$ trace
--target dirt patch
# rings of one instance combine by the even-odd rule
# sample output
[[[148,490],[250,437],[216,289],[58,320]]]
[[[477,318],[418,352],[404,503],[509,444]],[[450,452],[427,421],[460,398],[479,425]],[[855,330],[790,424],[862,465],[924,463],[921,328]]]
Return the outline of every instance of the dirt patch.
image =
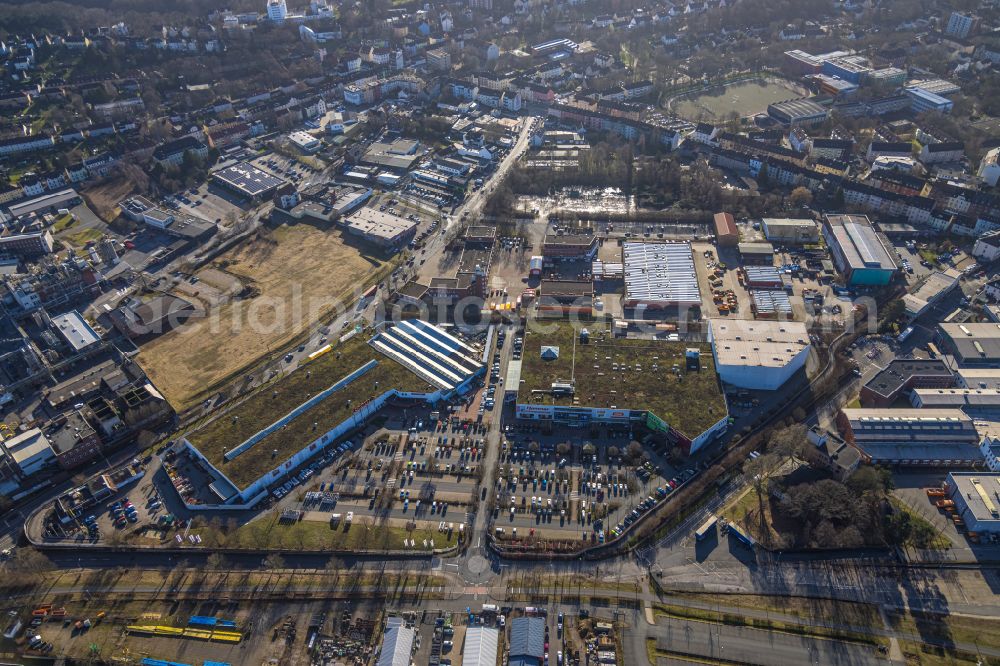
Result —
[[[208,273],[208,282],[221,288],[224,275],[231,288],[233,276],[244,284],[252,284],[258,292],[253,298],[234,298],[210,309],[208,318],[193,321],[145,345],[137,359],[153,381],[175,407],[182,410],[192,405],[216,388],[218,383],[269,353],[279,353],[280,349],[308,327],[331,313],[336,303],[352,290],[361,290],[380,266],[378,260],[362,256],[357,249],[344,243],[339,232],[320,230],[308,224],[281,227],[245,242],[220,256],[215,263],[220,269]]]
[[[105,222],[110,222],[118,216],[118,203],[136,192],[135,184],[123,177],[119,176],[110,178],[81,192],[89,207]]]

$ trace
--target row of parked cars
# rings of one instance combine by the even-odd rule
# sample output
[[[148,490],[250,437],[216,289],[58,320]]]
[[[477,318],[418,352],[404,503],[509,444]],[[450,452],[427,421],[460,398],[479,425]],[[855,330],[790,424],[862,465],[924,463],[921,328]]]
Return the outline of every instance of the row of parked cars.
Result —
[[[650,495],[638,505],[617,525],[610,531],[614,537],[620,536],[626,528],[638,520],[640,516],[654,508],[659,502],[664,500],[669,494],[696,474],[695,469],[688,469],[678,476],[671,479],[656,489],[655,496]]]
[[[352,442],[348,441],[341,444],[331,452],[326,454],[304,468],[297,473],[291,476],[288,481],[272,490],[272,496],[276,499],[280,499],[289,493],[293,489],[299,485],[305,483],[310,478],[319,470],[353,447]]]

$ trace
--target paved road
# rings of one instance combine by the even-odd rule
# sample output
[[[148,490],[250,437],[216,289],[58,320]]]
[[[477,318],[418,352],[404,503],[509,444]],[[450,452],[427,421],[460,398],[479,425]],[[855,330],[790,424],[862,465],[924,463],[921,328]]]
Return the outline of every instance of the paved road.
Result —
[[[443,233],[435,235],[429,242],[423,257],[426,262],[418,269],[424,279],[436,276],[442,255],[448,241],[460,233],[464,225],[477,223],[478,217],[489,197],[496,187],[502,184],[513,166],[528,148],[534,117],[525,117],[516,141],[507,154],[500,163],[491,178],[478,190],[473,192],[446,220]]]
[[[907,607],[985,614],[1000,613],[996,600],[968,599],[961,586],[948,581],[949,572],[897,572],[870,564],[834,563],[818,561],[755,559],[744,552],[724,550],[722,543],[707,560],[696,553],[687,538],[701,515],[688,522],[639,558],[625,557],[600,563],[600,579],[641,580],[653,565],[660,583],[692,589],[781,594],[810,594],[876,602],[892,608]],[[750,659],[751,655],[768,654],[768,663],[866,663],[869,656],[828,642],[777,635],[757,630],[726,627],[714,631],[699,623],[669,620],[663,626],[649,627],[649,635],[677,646],[698,647],[698,654]],[[421,572],[436,569],[455,583],[449,587],[462,603],[482,602],[490,588],[502,592],[510,572],[485,550],[489,516],[481,510],[473,520],[469,550],[462,556],[444,563],[428,559],[386,561],[382,556],[333,558],[337,566],[347,569]],[[205,563],[209,553],[192,551],[179,556],[160,552],[128,553],[86,552],[82,550],[51,554],[52,561],[59,568],[175,567],[181,559],[197,567]],[[487,187],[473,194],[447,223],[449,231],[462,227],[461,214],[468,211],[467,220],[474,220],[492,188],[500,182],[526,147],[531,121],[527,121],[515,145]],[[595,563],[556,562],[552,563],[518,563],[517,573],[595,576]],[[330,567],[331,558],[325,554],[286,554],[288,566],[301,569]],[[489,431],[484,467],[495,470],[499,450],[500,420]],[[237,555],[226,558],[240,569],[260,568],[260,555]],[[643,650],[647,624],[636,616],[632,624],[635,650]],[[337,328],[357,317],[369,315],[366,307],[363,314],[354,309],[334,323],[329,336],[338,335]],[[428,255],[443,248],[448,234],[440,234],[429,242]],[[19,527],[16,520],[0,538],[8,542]],[[319,343],[317,333],[308,343],[306,352]],[[511,346],[506,345],[502,360],[505,365]],[[133,454],[124,452],[115,457],[122,460]],[[646,663],[644,657],[626,663]],[[486,487],[492,489],[491,479],[486,479]],[[644,602],[652,600],[648,595],[641,595]]]
[[[741,663],[775,666],[800,666],[804,664],[872,665],[887,663],[887,659],[878,655],[873,647],[742,627],[692,621],[661,618],[655,626],[648,629],[648,637],[657,639],[658,648],[699,656],[737,661]],[[625,663],[643,664],[646,655],[626,655]]]

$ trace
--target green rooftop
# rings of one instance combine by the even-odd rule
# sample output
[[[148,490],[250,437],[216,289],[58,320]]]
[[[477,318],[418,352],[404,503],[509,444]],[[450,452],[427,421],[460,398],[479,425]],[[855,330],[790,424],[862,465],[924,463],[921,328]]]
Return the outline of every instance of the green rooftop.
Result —
[[[234,408],[221,414],[201,429],[188,433],[187,438],[218,469],[241,489],[276,467],[324,433],[343,421],[361,404],[393,388],[415,392],[436,390],[405,368],[372,349],[367,343],[367,336],[359,335],[335,346],[331,351],[302,366],[286,377],[265,387]],[[280,419],[313,396],[328,388],[373,359],[378,362],[374,368],[291,421],[282,429],[270,434],[231,461],[224,460],[224,453]]]
[[[612,338],[610,326],[600,322],[574,323],[563,321],[538,320],[528,322],[524,341],[518,403],[528,404],[631,409],[649,411],[688,437],[694,438],[726,416],[727,410],[716,372],[710,344],[702,343],[620,338]],[[700,349],[700,370],[686,370],[685,350],[689,348]],[[554,382],[571,382],[575,384],[575,394],[553,395],[550,390]],[[558,347],[558,357],[552,360],[543,359],[541,351],[543,347]],[[581,343],[579,333],[585,327],[590,334],[588,344]],[[679,366],[679,375],[673,368]]]

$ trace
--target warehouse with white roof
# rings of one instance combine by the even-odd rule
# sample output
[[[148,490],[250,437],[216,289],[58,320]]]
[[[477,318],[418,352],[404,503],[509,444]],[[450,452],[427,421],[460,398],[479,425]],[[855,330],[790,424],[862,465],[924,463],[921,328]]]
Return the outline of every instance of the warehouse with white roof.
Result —
[[[787,321],[759,321],[728,319],[712,319],[708,330],[718,373],[723,382],[742,388],[757,390],[776,390],[804,366],[810,350],[810,339],[804,323]]]
[[[416,631],[412,628],[405,626],[401,618],[393,616],[387,619],[379,656],[375,666],[410,666]]]
[[[625,307],[641,309],[645,308],[660,309],[671,307],[701,306],[701,297],[690,242],[656,243],[626,242],[623,246],[625,293]]]
[[[945,485],[949,493],[949,497],[955,501],[956,513],[965,523],[968,530],[979,534],[981,538],[988,536],[995,539],[1000,532],[1000,473],[965,473],[953,472],[948,475]]]
[[[462,661],[463,666],[495,666],[497,662],[499,639],[499,633],[496,628],[480,626],[471,626],[466,630]]]
[[[480,353],[454,336],[437,327],[419,320],[404,320],[393,326],[389,327],[375,335],[370,341],[371,346],[447,394],[464,393],[473,378],[484,371],[485,366],[480,361]]]

